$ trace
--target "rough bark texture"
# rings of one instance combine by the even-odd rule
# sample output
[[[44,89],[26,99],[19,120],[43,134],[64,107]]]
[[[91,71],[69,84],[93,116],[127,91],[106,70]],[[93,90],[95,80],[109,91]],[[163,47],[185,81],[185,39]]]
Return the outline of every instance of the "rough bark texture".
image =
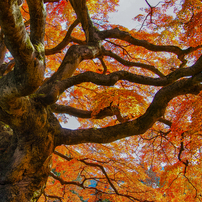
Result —
[[[26,31],[19,8],[19,1],[15,0],[2,0],[0,3],[0,23],[2,35],[0,42],[0,69],[2,77],[0,79],[0,198],[0,202],[18,202],[37,201],[44,187],[51,168],[51,155],[54,151],[55,147],[62,144],[70,145],[84,143],[108,143],[129,136],[142,134],[147,130],[157,121],[161,119],[170,100],[177,96],[187,94],[198,94],[202,88],[200,84],[202,80],[202,57],[199,58],[195,64],[190,67],[185,68],[181,68],[165,76],[158,70],[154,66],[140,63],[134,63],[127,61],[110,51],[103,48],[100,42],[107,38],[115,38],[123,40],[135,46],[141,46],[149,50],[158,52],[160,51],[171,52],[177,55],[183,64],[185,55],[196,49],[192,48],[183,50],[175,46],[160,46],[152,44],[146,41],[136,39],[128,33],[117,29],[100,31],[95,28],[89,16],[85,0],[69,0],[78,18],[69,29],[63,41],[54,48],[46,51],[44,47],[45,23],[45,19],[46,15],[43,0],[27,0],[29,6],[30,18],[30,37]],[[55,103],[66,89],[78,84],[85,82],[91,82],[98,85],[110,86],[115,84],[119,80],[125,80],[136,83],[148,85],[161,86],[162,88],[155,96],[151,104],[145,113],[135,120],[102,129],[70,130],[62,128],[53,113],[68,113],[75,116],[85,118],[91,118],[91,111],[80,110],[66,106],[60,106]],[[138,75],[123,71],[114,72],[107,75],[90,72],[86,72],[76,76],[72,76],[75,70],[83,60],[99,58],[104,56],[109,56],[121,63],[128,66],[137,66],[151,71],[160,77],[158,78],[152,78]],[[45,52],[47,55],[57,53],[71,41],[79,44],[70,47],[67,52],[58,70],[47,81],[43,82],[45,67]],[[80,21],[86,36],[86,41],[81,41],[70,36],[74,28]],[[107,107],[93,118],[101,118],[115,115],[119,118],[119,112]],[[14,58],[12,65],[16,64],[11,72],[10,65],[2,66],[5,55],[6,48],[9,50]],[[5,73],[5,68],[7,68],[9,73]],[[56,1],[44,1],[47,2],[58,2]],[[168,121],[164,123],[170,124]]]

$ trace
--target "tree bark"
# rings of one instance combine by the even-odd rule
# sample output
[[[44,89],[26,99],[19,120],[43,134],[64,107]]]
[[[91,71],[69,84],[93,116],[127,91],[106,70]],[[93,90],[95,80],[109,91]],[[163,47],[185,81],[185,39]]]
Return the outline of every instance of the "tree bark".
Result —
[[[51,169],[51,154],[54,150],[55,146],[54,141],[54,136],[58,131],[60,127],[59,123],[52,113],[46,108],[32,99],[27,98],[23,103],[22,108],[26,107],[26,111],[20,116],[13,118],[9,114],[5,121],[9,121],[11,123],[13,130],[7,129],[7,125],[2,124],[2,129],[0,135],[1,140],[0,157],[0,192],[1,202],[24,202],[36,200],[40,195],[44,187]],[[7,138],[2,139],[6,135]],[[20,109],[18,109],[19,113]]]
[[[0,202],[19,202],[36,201],[42,193],[51,169],[51,155],[56,147],[62,144],[72,145],[84,143],[109,143],[130,136],[143,134],[147,130],[157,121],[161,119],[164,114],[169,101],[180,95],[191,94],[198,94],[202,88],[202,55],[191,67],[180,68],[166,75],[162,74],[158,69],[151,65],[128,61],[122,58],[111,51],[103,49],[101,41],[107,38],[115,38],[129,43],[136,46],[140,46],[150,51],[174,53],[181,61],[184,66],[185,62],[184,56],[202,46],[194,47],[183,50],[176,46],[161,46],[150,43],[144,40],[137,40],[128,33],[117,28],[109,30],[101,31],[97,30],[94,26],[87,9],[86,0],[69,0],[78,18],[69,29],[63,41],[54,48],[46,51],[44,47],[45,25],[46,12],[42,0],[27,0],[30,16],[30,36],[26,30],[19,7],[22,1],[13,0],[13,1],[4,0],[0,2],[0,24],[2,33],[5,37],[0,40],[0,67],[4,60],[6,49],[7,48],[15,59],[15,65],[14,70],[0,77]],[[113,126],[99,129],[92,128],[88,129],[70,130],[62,128],[59,122],[52,112],[64,113],[64,112],[84,118],[91,118],[92,111],[79,110],[71,107],[57,105],[55,103],[66,89],[81,83],[88,82],[104,86],[113,86],[118,80],[124,80],[139,84],[159,86],[162,87],[156,94],[152,102],[144,114],[134,120]],[[101,58],[104,56],[109,56],[124,65],[129,66],[137,66],[149,70],[158,75],[158,78],[134,74],[127,71],[117,71],[105,75],[96,73],[91,71],[72,76],[83,60]],[[48,55],[56,53],[65,47],[71,41],[78,43],[80,45],[72,45],[68,50],[59,68],[50,78],[43,82],[45,68],[45,53]],[[81,41],[70,36],[72,32],[79,22],[80,22],[85,33],[86,41]],[[108,116],[119,115],[115,109],[106,107],[99,112],[94,118],[102,118]],[[50,0],[44,2],[58,2],[58,0]],[[163,122],[169,125],[171,124],[168,120]]]

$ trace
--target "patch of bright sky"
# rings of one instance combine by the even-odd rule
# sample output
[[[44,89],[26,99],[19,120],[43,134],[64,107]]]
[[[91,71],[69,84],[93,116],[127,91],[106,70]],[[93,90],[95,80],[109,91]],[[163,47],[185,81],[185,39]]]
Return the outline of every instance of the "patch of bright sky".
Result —
[[[119,5],[116,9],[117,9],[117,12],[111,13],[109,15],[109,21],[114,24],[118,24],[128,28],[129,29],[137,29],[141,27],[141,24],[138,22],[136,22],[133,20],[132,19],[139,14],[144,12],[145,11],[141,11],[140,8],[148,8],[148,6],[145,0],[120,0]],[[152,6],[156,6],[159,2],[161,0],[148,0],[149,4]]]
[[[62,127],[70,129],[74,130],[72,129],[77,129],[80,125],[80,124],[75,117],[68,116],[69,118],[67,123],[63,123],[63,122],[60,123]]]

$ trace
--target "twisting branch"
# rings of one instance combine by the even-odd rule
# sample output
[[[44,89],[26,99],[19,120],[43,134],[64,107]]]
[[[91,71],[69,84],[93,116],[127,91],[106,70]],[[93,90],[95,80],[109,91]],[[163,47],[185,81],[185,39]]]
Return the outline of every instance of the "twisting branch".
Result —
[[[122,123],[126,121],[128,120],[124,118],[123,118],[120,113],[118,106],[112,106],[106,107],[100,110],[98,114],[92,115],[93,111],[89,111],[77,109],[73,107],[69,106],[62,105],[56,104],[50,105],[52,112],[57,113],[64,113],[77,117],[81,118],[85,118],[102,119],[108,116],[112,116],[116,115],[118,121]]]
[[[31,33],[32,43],[29,36],[26,31],[22,16],[18,4],[14,1],[0,1],[0,22],[2,30],[5,36],[4,39],[6,46],[11,53],[15,60],[15,71],[10,72],[9,76],[5,76],[0,79],[0,102],[4,107],[8,108],[7,101],[13,99],[20,101],[17,97],[25,96],[30,94],[38,88],[41,84],[43,79],[45,67],[44,62],[44,52],[43,37],[45,30],[45,15],[43,5],[39,0],[35,1],[29,0],[30,5],[35,4],[30,10],[31,22],[32,26]],[[8,93],[4,93],[5,83],[6,83]],[[37,17],[36,23],[34,18],[34,17]],[[33,46],[32,41],[34,44]]]
[[[158,119],[164,115],[167,106],[169,101],[175,97],[181,95],[187,94],[189,93],[194,94],[198,94],[202,88],[197,82],[200,82],[196,74],[196,77],[187,79],[183,79],[176,82],[159,90],[155,96],[152,103],[143,115],[132,121],[126,122],[122,124],[117,125],[99,129],[84,129],[74,131],[66,129],[61,129],[61,133],[56,136],[56,145],[65,144],[71,145],[75,144],[86,143],[109,143],[114,141],[120,139],[131,136],[138,135],[142,134],[154,124]],[[201,80],[202,79],[202,75],[200,75]]]
[[[71,76],[79,65],[82,60],[88,59],[92,59],[98,57],[100,57],[101,53],[100,47],[99,46],[83,45],[72,45],[68,50],[57,72],[56,72],[52,75],[50,79],[49,79],[45,82],[43,84],[40,88],[36,93],[39,94],[44,94],[41,96],[45,98],[44,103],[45,105],[49,105],[54,103],[58,100],[61,90],[62,85],[64,88],[64,81]],[[47,97],[46,96],[50,97],[46,100]]]
[[[184,56],[196,50],[197,49],[192,47],[183,50],[177,46],[163,45],[156,45],[148,42],[144,40],[140,40],[135,38],[131,36],[128,32],[119,30],[118,28],[113,28],[115,29],[100,31],[99,33],[99,37],[103,40],[107,38],[114,38],[126,41],[127,42],[136,46],[140,46],[145,48],[148,50],[158,52],[166,52],[175,53],[184,65],[185,61]],[[201,45],[196,48],[201,48]]]
[[[38,93],[40,94],[36,95],[36,96],[43,104],[47,105],[50,105],[56,102],[59,97],[66,89],[71,87],[71,86],[79,84],[85,82],[91,82],[98,85],[110,86],[114,85],[117,81],[122,80],[127,80],[131,82],[148,85],[160,86],[164,86],[168,85],[172,83],[178,79],[185,76],[191,76],[195,74],[199,73],[198,76],[195,76],[195,82],[200,82],[201,78],[201,74],[199,72],[201,71],[202,65],[201,67],[202,55],[195,64],[188,68],[182,69],[178,69],[175,71],[162,78],[153,78],[140,75],[133,74],[126,71],[119,71],[106,75],[96,73],[92,72],[85,72],[81,74],[77,75],[61,81],[54,81],[54,85],[50,82],[54,77],[53,75],[47,82],[47,86],[43,89],[39,89]],[[92,57],[93,52],[91,51],[93,50],[86,49],[86,52],[84,52],[84,56],[87,57]],[[68,65],[73,65],[69,67],[71,67],[76,68],[78,64],[73,64],[76,62],[72,63]],[[64,72],[67,73],[65,70],[64,68]],[[63,73],[62,71],[58,73]],[[80,46],[77,47],[80,48]]]
[[[84,31],[85,33],[87,43],[90,42],[98,42],[98,37],[96,33],[96,29],[93,24],[89,15],[87,6],[86,5],[86,0],[70,0],[70,2],[72,6],[76,13],[77,17],[81,23]]]
[[[32,46],[28,35],[25,29],[22,16],[18,5],[13,3],[12,4],[14,5],[10,5],[7,1],[0,1],[0,23],[3,34],[5,35],[4,40],[6,46],[13,56],[17,62],[25,62],[29,63],[31,59],[32,53],[33,55],[34,50],[33,46]],[[16,17],[15,19],[14,12],[16,16],[19,16],[17,20]],[[22,52],[25,54],[18,54]]]
[[[89,111],[77,109],[73,107],[69,106],[62,105],[56,104],[54,104],[50,106],[52,111],[52,112],[57,113],[65,113],[76,117],[83,118],[92,118],[92,114],[93,112],[94,111]],[[109,108],[108,107],[103,109],[97,114],[96,115],[95,114],[93,118],[98,119],[103,119],[103,118],[108,116],[112,116],[114,115],[113,111]]]
[[[46,49],[45,51],[45,55],[51,55],[57,53],[58,53],[64,48],[72,41],[71,34],[74,28],[79,24],[79,20],[77,18],[69,28],[63,40],[55,47],[51,49]]]

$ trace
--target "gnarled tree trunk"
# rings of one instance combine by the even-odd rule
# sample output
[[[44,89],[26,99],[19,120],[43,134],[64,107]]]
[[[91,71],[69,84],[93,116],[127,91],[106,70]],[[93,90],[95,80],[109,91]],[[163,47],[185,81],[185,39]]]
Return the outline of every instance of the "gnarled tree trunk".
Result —
[[[201,47],[200,46],[183,50],[176,46],[156,45],[143,40],[136,39],[126,31],[122,31],[117,28],[108,30],[100,31],[94,27],[87,9],[86,0],[69,0],[77,16],[77,20],[71,25],[65,37],[61,43],[53,49],[45,50],[44,40],[45,32],[46,13],[43,0],[27,0],[30,17],[30,33],[26,32],[25,25],[20,10],[19,5],[24,1],[12,0],[0,0],[0,23],[1,29],[0,52],[0,70],[2,77],[0,77],[0,195],[0,202],[23,202],[36,201],[42,193],[51,170],[51,155],[56,147],[63,144],[72,145],[83,143],[109,143],[126,137],[143,134],[146,131],[157,121],[161,120],[164,114],[169,101],[177,96],[187,94],[198,94],[202,89],[202,55],[191,67],[179,68],[165,76],[165,75],[152,65],[128,61],[115,54],[110,50],[106,50],[102,41],[107,39],[114,38],[118,39],[135,46],[140,46],[148,50],[158,52],[165,52],[175,54],[179,59],[181,63],[180,67],[184,66],[186,62],[184,58],[187,54]],[[133,83],[163,87],[156,94],[146,112],[137,118],[127,122],[121,115],[119,110],[110,106],[103,109],[93,117],[98,119],[110,116],[116,115],[118,120],[123,123],[117,125],[99,129],[85,129],[71,130],[62,128],[53,113],[66,113],[83,118],[92,118],[92,111],[79,110],[69,106],[60,105],[56,103],[62,93],[67,89],[75,85],[85,82],[91,82],[97,85],[110,86],[114,85],[118,80],[125,80]],[[111,57],[127,67],[136,66],[150,71],[158,77],[150,77],[136,74],[126,71],[118,71],[107,74],[100,74],[93,72],[85,72],[78,75],[72,76],[79,64],[84,60],[99,58],[105,68],[104,73],[107,68],[102,60],[103,56]],[[68,42],[76,42],[67,51],[65,56],[57,71],[48,79],[44,81],[45,63],[45,54],[50,55],[58,52],[70,43]],[[84,41],[71,37],[71,32],[80,21],[85,34],[86,40]],[[13,57],[12,66],[6,65],[2,65],[6,51],[5,46],[9,50]],[[110,185],[116,194],[120,195],[112,182]],[[58,0],[48,0],[44,2],[58,2]],[[164,124],[171,124],[168,120]],[[12,67],[15,63],[14,69],[8,67]]]
[[[0,194],[1,198],[0,201],[5,202],[13,201],[26,202],[38,197],[41,193],[40,192],[44,187],[51,168],[51,154],[55,148],[53,134],[55,134],[56,125],[59,124],[57,120],[51,112],[47,110],[44,106],[31,99],[27,98],[23,100],[23,108],[26,108],[26,111],[22,112],[22,108],[17,111],[22,114],[13,118],[13,115],[8,115],[7,120],[11,124],[13,129],[1,122],[1,129],[0,138],[1,142],[0,149]]]

